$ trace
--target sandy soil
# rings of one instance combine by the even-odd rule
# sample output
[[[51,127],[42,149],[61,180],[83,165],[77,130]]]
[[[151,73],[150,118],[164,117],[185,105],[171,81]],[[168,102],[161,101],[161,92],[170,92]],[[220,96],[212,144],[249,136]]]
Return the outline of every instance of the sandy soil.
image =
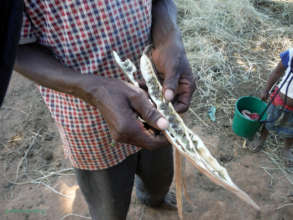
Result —
[[[85,202],[76,183],[75,177],[69,172],[65,172],[60,175],[50,175],[50,173],[66,169],[71,167],[69,162],[63,158],[63,150],[58,133],[48,111],[44,105],[35,85],[15,72],[4,106],[0,110],[0,161],[1,167],[0,190],[0,219],[11,220],[55,220],[64,219],[69,220],[86,219],[89,215]],[[186,117],[195,131],[202,137],[213,154],[227,169],[232,179],[256,201],[261,206],[262,211],[258,213],[229,192],[215,185],[190,165],[186,163],[185,179],[190,202],[186,199],[184,205],[184,215],[186,219],[212,220],[216,219],[227,220],[251,220],[255,219],[268,220],[286,220],[293,219],[293,189],[287,178],[290,174],[284,173],[276,167],[265,153],[253,154],[242,148],[243,140],[231,132],[232,113],[230,118],[214,126],[206,127],[188,114]],[[167,220],[179,219],[176,212],[157,209],[152,209],[138,203],[134,192],[129,212],[128,220],[141,220],[156,219]],[[71,216],[65,217],[71,212],[85,217]],[[63,197],[60,193],[65,194],[68,198]],[[59,192],[59,194],[55,193],[52,188]]]
[[[3,106],[0,110],[0,220],[71,220],[90,219],[87,207],[79,189],[74,175],[72,175],[70,162],[64,159],[62,145],[55,125],[34,84],[18,74],[14,73],[7,97]],[[184,199],[184,219],[189,220],[289,220],[293,220],[293,174],[281,169],[282,165],[274,162],[272,157],[265,151],[255,154],[248,151],[242,147],[243,139],[234,135],[231,129],[233,113],[228,117],[217,112],[217,122],[211,122],[207,116],[200,121],[193,115],[189,114],[185,115],[185,120],[188,124],[204,141],[212,153],[228,171],[231,177],[238,186],[249,194],[261,208],[260,213],[254,210],[234,195],[220,187],[215,185],[187,162],[184,176],[188,198]],[[140,204],[133,191],[131,204],[127,220],[175,220],[179,219],[176,211],[170,211],[150,208]],[[238,97],[249,94],[258,86],[252,83],[243,83],[236,86],[238,90],[232,91]],[[278,147],[273,151],[278,152],[282,142],[271,135],[270,140]],[[277,5],[273,9],[268,7],[268,14],[272,13],[276,17],[280,16]],[[261,7],[266,8],[266,3],[260,1]]]

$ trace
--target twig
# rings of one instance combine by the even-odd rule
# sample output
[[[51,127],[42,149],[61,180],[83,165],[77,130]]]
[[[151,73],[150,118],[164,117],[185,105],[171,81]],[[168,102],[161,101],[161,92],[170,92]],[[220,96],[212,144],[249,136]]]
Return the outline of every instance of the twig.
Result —
[[[65,168],[67,169],[63,169],[55,172],[51,172],[48,174],[44,176],[34,179],[33,179],[30,181],[22,182],[18,182],[9,180],[6,174],[6,172],[4,172],[4,176],[8,182],[9,182],[16,185],[33,184],[34,184],[39,181],[45,179],[46,179],[52,176],[57,175],[65,175],[67,174],[62,174],[60,173],[65,172],[73,170],[73,168]]]
[[[177,208],[179,219],[182,220],[183,218],[183,201],[182,192],[183,180],[182,176],[183,172],[182,168],[183,168],[182,164],[183,160],[183,156],[180,153],[178,149],[174,147],[175,149],[174,167],[176,191]]]
[[[288,176],[288,172],[287,174],[286,170],[284,170],[276,160],[276,159],[271,156],[268,152],[264,151],[263,151],[272,161],[283,173],[286,178],[289,182],[289,183],[293,185],[293,180],[289,177]]]
[[[70,214],[67,214],[60,219],[60,220],[64,220],[66,218],[70,216],[74,216],[86,219],[93,219],[90,217],[88,217],[73,213],[68,213]]]
[[[50,185],[46,184],[45,183],[40,181],[41,182],[31,182],[37,184],[42,184],[43,185],[55,193],[63,197],[70,199],[72,199],[72,196],[69,196],[58,191],[52,187]]]
[[[200,118],[196,112],[194,112],[190,107],[189,110],[193,115],[197,117],[197,119],[201,122],[207,127],[209,127],[209,125]]]
[[[38,178],[35,180],[42,180],[55,175],[63,175],[63,174],[61,174],[61,173],[74,170],[72,169],[74,168],[66,168],[55,172],[51,172],[48,174],[44,176]],[[64,174],[64,176],[65,175],[67,174]]]
[[[285,204],[275,209],[278,210],[288,206],[292,206],[293,204],[293,203],[289,203]]]
[[[142,209],[141,216],[140,214],[139,220],[143,220],[145,210],[145,206],[143,206]]]
[[[248,147],[246,145],[247,139],[244,139],[242,146],[242,149],[246,149]]]
[[[22,113],[26,115],[28,115],[30,114],[26,112],[21,110],[21,108],[19,108],[7,107],[3,106],[2,108],[8,110],[12,110]]]
[[[19,170],[21,166],[23,163],[24,160],[26,164],[25,165],[25,172],[26,174],[27,160],[27,156],[29,152],[32,148],[34,146],[36,139],[37,135],[38,137],[38,132],[33,138],[33,139],[30,145],[27,150],[26,150],[24,155],[19,162],[17,168],[16,173],[15,182],[17,182]]]
[[[273,177],[271,173],[268,172],[266,168],[264,168],[262,169],[266,172],[265,173],[269,175],[271,179],[270,182],[271,187],[272,186],[274,177]]]

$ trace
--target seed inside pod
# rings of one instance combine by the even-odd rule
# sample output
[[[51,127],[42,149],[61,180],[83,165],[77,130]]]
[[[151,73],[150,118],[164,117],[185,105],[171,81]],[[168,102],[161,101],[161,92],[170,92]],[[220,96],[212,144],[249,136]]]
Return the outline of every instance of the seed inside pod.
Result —
[[[186,152],[186,151],[180,144],[180,148],[181,146],[182,151]]]
[[[160,87],[154,86],[151,87],[152,93],[154,95],[161,93],[160,89],[158,88]]]
[[[194,148],[190,147],[190,149],[189,150],[194,153],[196,152]]]
[[[187,150],[190,151],[191,149],[190,144],[188,143],[185,145]]]
[[[132,67],[130,66],[129,65],[126,69],[127,72],[132,72]]]
[[[224,174],[222,173],[224,172],[219,171],[217,172],[218,174],[222,179],[226,179]]]
[[[177,129],[176,132],[180,137],[184,132],[183,130],[179,129]]]
[[[149,84],[152,85],[156,85],[156,81],[152,76],[148,81]]]
[[[198,142],[196,140],[192,139],[193,142],[196,149],[198,150]]]
[[[170,115],[171,112],[167,103],[163,102],[165,103],[163,103],[160,105],[160,109],[162,110],[165,115]]]
[[[174,123],[170,126],[175,130],[178,129],[178,125]],[[176,131],[176,133],[177,133],[177,132]]]
[[[159,106],[162,111],[163,109],[163,111],[168,109],[168,104],[167,103],[163,103]]]
[[[162,96],[161,96],[160,92],[156,91],[152,91],[152,93],[153,97],[154,97],[159,100],[161,100]]]
[[[128,60],[127,60],[126,59],[123,63],[123,65],[126,69],[130,64]]]
[[[174,116],[170,116],[168,119],[170,123],[170,124],[174,124],[175,122],[175,117]]]

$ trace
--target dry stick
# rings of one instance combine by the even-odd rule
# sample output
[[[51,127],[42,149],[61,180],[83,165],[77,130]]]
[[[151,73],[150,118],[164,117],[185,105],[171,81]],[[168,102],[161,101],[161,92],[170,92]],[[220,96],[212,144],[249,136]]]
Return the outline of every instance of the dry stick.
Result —
[[[65,174],[61,174],[61,173],[69,171],[73,171],[75,169],[71,168],[64,168],[66,169],[62,169],[55,172],[51,172],[48,174],[44,176],[38,178],[35,180],[40,180],[45,179],[52,176],[57,175],[67,175]]]
[[[293,203],[289,203],[285,204],[275,209],[278,210],[288,206],[293,206]]]
[[[182,162],[183,158],[178,149],[174,146],[175,152],[175,176],[176,192],[176,196],[178,212],[179,218],[182,220],[183,218],[183,207],[182,190]]]
[[[276,160],[276,159],[271,156],[268,152],[264,151],[263,151],[272,161],[283,173],[286,178],[290,183],[291,184],[293,185],[293,180],[292,180],[289,178],[287,173],[280,165]]]
[[[4,176],[8,182],[17,185],[34,184],[41,184],[48,188],[48,189],[52,191],[58,195],[69,199],[73,198],[69,196],[58,191],[49,185],[40,180],[46,179],[52,176],[57,175],[65,175],[60,173],[65,172],[73,170],[73,168],[65,168],[67,169],[63,169],[56,172],[51,172],[48,174],[44,176],[34,179],[31,180],[26,182],[21,182],[21,183],[14,181],[9,180],[6,174],[6,172],[4,172]]]
[[[142,209],[141,216],[140,214],[139,220],[143,220],[145,210],[145,206],[143,206]]]
[[[17,168],[16,173],[15,182],[17,182],[19,170],[21,166],[23,163],[23,161],[26,161],[25,171],[26,171],[27,163],[27,156],[34,144],[36,140],[36,138],[38,135],[37,133],[33,138],[33,139],[28,149],[26,150],[24,155],[19,162]]]
[[[21,113],[27,115],[29,115],[29,113],[28,113],[19,109],[22,109],[20,108],[9,107],[3,106],[2,109],[13,110]]]
[[[41,184],[43,185],[55,193],[63,197],[71,199],[72,197],[66,195],[54,189],[54,188],[47,184],[41,181],[31,180],[32,181],[22,182],[20,183],[12,181],[7,178],[6,173],[4,176],[8,182],[16,185],[34,184]]]
[[[184,196],[189,204],[193,206],[192,202],[188,194],[186,184],[186,176],[184,175],[185,171],[185,165],[182,170],[183,176],[183,192]],[[184,160],[183,161],[184,163]]]
[[[271,187],[273,184],[273,180],[274,178],[272,174],[268,172],[268,170],[266,168],[262,167],[266,174],[270,176],[270,183]]]
[[[200,118],[197,113],[190,108],[189,109],[189,110],[193,115],[197,117],[197,119],[201,122],[207,127],[209,127],[209,125]]]
[[[246,149],[247,148],[246,145],[247,140],[245,138],[242,145],[242,149]]]
[[[88,217],[73,213],[68,213],[70,214],[67,214],[60,219],[60,220],[64,220],[66,218],[70,216],[74,216],[86,219],[93,219],[90,217]]]
[[[50,190],[59,195],[68,199],[72,199],[72,196],[69,196],[58,191],[49,185],[45,183],[40,181],[41,182],[39,182],[35,181],[37,182],[33,182],[31,183],[37,184],[41,184],[48,188]]]
[[[32,181],[22,182],[17,182],[9,180],[6,174],[6,172],[4,172],[4,176],[8,182],[9,182],[16,185],[21,185],[35,183],[37,181],[48,178],[49,177],[56,175],[68,175],[66,174],[62,174],[60,173],[65,172],[73,170],[73,168],[65,168],[67,169],[63,169],[56,172],[51,172],[48,174],[44,176],[34,179],[30,180]]]

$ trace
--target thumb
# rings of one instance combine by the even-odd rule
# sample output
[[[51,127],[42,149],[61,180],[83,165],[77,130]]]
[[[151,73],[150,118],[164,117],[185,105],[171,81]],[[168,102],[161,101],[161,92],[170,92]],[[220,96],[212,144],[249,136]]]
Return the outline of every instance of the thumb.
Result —
[[[179,81],[180,76],[179,72],[178,74],[175,68],[167,70],[165,74],[165,78],[163,83],[164,93],[164,97],[165,97],[167,101],[172,101],[175,95],[175,93],[177,89]]]
[[[151,126],[160,130],[164,130],[168,128],[169,124],[167,120],[160,114],[148,98],[144,93],[145,92],[141,92],[140,95],[135,96],[130,98],[130,103],[132,107],[141,117],[145,122]]]

